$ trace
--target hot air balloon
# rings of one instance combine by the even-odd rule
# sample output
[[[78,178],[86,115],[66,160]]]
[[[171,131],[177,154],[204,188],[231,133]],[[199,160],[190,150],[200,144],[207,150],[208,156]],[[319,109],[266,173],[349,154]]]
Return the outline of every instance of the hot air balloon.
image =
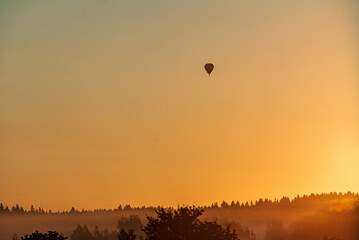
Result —
[[[206,63],[204,67],[208,74],[209,75],[210,75],[214,68],[214,65],[211,63],[207,63],[207,65]]]

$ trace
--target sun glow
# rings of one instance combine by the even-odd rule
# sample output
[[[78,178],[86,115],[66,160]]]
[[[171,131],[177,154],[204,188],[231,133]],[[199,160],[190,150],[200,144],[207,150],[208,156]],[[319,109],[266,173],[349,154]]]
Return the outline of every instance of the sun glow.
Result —
[[[340,137],[338,137],[335,144],[332,149],[332,155],[328,166],[331,173],[331,182],[333,182],[332,187],[336,186],[338,188],[350,190],[349,187],[354,183],[359,184],[357,173],[357,169],[359,169],[359,142],[357,138],[354,133],[347,133],[349,134],[344,134]]]

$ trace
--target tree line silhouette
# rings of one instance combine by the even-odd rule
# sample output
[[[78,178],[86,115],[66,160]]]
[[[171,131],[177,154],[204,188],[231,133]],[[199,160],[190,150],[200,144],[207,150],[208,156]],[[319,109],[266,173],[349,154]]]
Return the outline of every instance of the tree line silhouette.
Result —
[[[292,200],[288,197],[282,197],[281,199],[277,199],[271,200],[266,198],[264,199],[260,198],[254,202],[252,201],[248,201],[240,203],[239,201],[234,201],[228,202],[224,201],[220,204],[214,203],[208,206],[199,206],[200,209],[206,210],[210,209],[227,208],[241,209],[250,208],[260,208],[293,207],[304,206],[308,204],[308,203],[312,204],[319,203],[324,200],[335,200],[340,201],[350,199],[354,199],[359,201],[359,193],[354,193],[350,192],[344,193],[340,193],[333,192],[328,194],[314,194],[299,196],[299,195]],[[99,213],[114,212],[132,210],[150,210],[154,211],[162,207],[158,206],[156,207],[152,206],[132,207],[129,203],[123,206],[120,204],[117,208],[113,209],[78,210],[73,207],[68,211],[52,211],[51,209],[47,211],[40,207],[36,209],[32,204],[29,210],[22,207],[17,204],[11,208],[0,203],[0,214],[68,214],[91,213]],[[172,208],[166,208],[169,209],[174,209]]]
[[[227,226],[239,236],[240,240],[254,240],[258,238],[264,240],[359,240],[359,195],[349,192],[344,194],[338,193],[306,195],[292,199],[286,197],[272,201],[265,199],[260,199],[254,202],[241,204],[233,201],[229,203],[224,201],[220,204],[216,203],[205,207],[195,207],[201,212],[201,223],[215,222],[222,226]],[[30,212],[26,212],[18,205],[9,210],[7,206],[9,217],[4,213],[1,218],[4,224],[10,219],[13,223],[6,226],[15,226],[17,220],[26,222],[37,221],[28,225],[44,230],[52,229],[52,226],[57,226],[73,240],[118,240],[120,235],[122,240],[146,240],[147,233],[143,231],[146,227],[152,217],[162,211],[162,216],[168,216],[163,213],[171,213],[167,218],[171,219],[179,209],[158,207],[144,208],[152,211],[145,211],[141,208],[133,208],[129,205],[112,210],[96,211],[78,211],[74,208],[67,212],[48,213],[42,209],[30,208]],[[102,228],[94,227],[98,223],[102,224]],[[28,232],[32,229],[26,231],[20,230],[22,235]],[[0,204],[0,208],[5,211],[6,207]],[[118,221],[116,231],[114,229],[116,221]],[[15,233],[13,239],[19,240]],[[7,234],[16,232],[16,228]],[[48,222],[43,224],[45,218]],[[202,216],[203,211],[207,212]],[[110,223],[110,219],[115,222]],[[90,214],[81,214],[85,212]]]
[[[204,210],[196,207],[181,207],[176,210],[160,208],[156,210],[156,217],[147,216],[148,223],[143,227],[139,218],[133,215],[128,218],[119,219],[118,227],[121,229],[117,232],[110,232],[106,229],[102,231],[96,226],[94,231],[90,232],[86,225],[82,226],[78,225],[71,235],[71,240],[157,240],[238,240],[238,236],[235,230],[231,229],[230,225],[223,227],[215,221],[202,221],[198,218],[203,214]],[[68,238],[50,230],[48,233],[40,233],[37,231],[31,234],[20,238],[23,240],[63,240]],[[135,231],[132,227],[140,229],[144,234],[138,237]]]
[[[118,231],[100,230],[98,226],[92,231],[85,225],[82,226],[78,224],[77,227],[70,236],[70,240],[240,240],[256,240],[255,234],[246,229],[230,224],[224,226],[216,222],[216,220],[212,221],[201,220],[199,217],[203,214],[204,210],[194,206],[192,207],[180,207],[177,209],[171,209],[159,208],[155,210],[156,216],[147,216],[147,224],[143,225],[140,219],[137,215],[130,215],[127,217],[121,217],[118,222]],[[329,237],[318,229],[319,224],[308,228],[300,223],[286,228],[279,220],[274,220],[268,223],[264,240],[308,240],[312,239],[321,240],[345,240],[345,238],[334,236]],[[46,233],[35,232],[20,238],[23,240],[62,240],[69,239],[54,231],[50,231]],[[12,240],[19,240],[17,237]]]

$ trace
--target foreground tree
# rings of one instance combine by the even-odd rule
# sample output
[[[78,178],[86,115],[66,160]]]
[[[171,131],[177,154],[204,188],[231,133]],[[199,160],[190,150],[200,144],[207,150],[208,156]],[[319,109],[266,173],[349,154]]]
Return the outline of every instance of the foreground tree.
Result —
[[[176,210],[166,210],[163,208],[156,210],[157,217],[147,217],[148,223],[143,230],[146,235],[146,240],[238,240],[237,235],[235,231],[231,231],[229,226],[224,228],[216,222],[200,222],[199,217],[203,214],[203,210],[193,207],[183,207]]]
[[[127,231],[124,229],[122,227],[118,235],[118,239],[121,240],[134,240],[136,239],[136,235],[134,234],[134,230],[130,229],[132,230]]]
[[[36,231],[30,235],[26,235],[23,237],[21,237],[21,240],[64,240],[68,238],[60,235],[55,231],[48,231],[48,233],[41,233],[37,231]]]

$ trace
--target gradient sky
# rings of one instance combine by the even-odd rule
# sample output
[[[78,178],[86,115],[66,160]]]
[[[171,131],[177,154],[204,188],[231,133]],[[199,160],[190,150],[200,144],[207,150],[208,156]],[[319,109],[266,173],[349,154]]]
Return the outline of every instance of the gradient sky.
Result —
[[[28,208],[32,204],[48,209],[91,208],[112,208],[128,203],[134,206],[149,205],[205,204],[225,200],[254,200],[260,197],[279,198],[284,195],[292,197],[301,194],[341,191],[359,192],[359,99],[358,14],[355,1],[345,0],[253,0],[249,1],[185,0],[84,1],[76,0],[56,1],[0,1],[0,201],[8,205],[18,203]],[[212,62],[216,65],[213,73],[209,78],[202,67],[206,62]]]

